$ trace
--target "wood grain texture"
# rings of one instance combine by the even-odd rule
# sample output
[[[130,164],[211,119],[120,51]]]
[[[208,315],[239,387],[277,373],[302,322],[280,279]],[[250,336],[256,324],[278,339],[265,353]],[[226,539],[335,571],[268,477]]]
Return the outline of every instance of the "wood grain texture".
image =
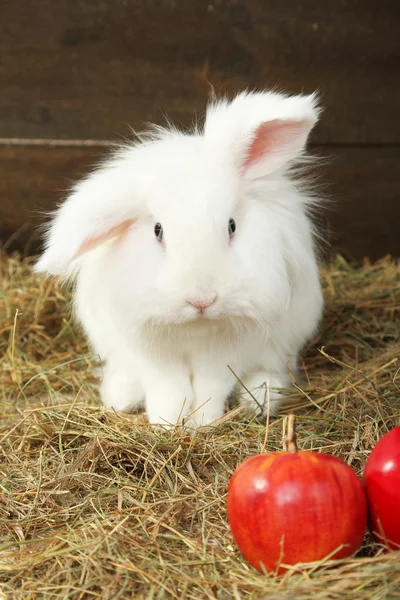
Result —
[[[320,172],[321,182],[326,184],[326,193],[331,202],[325,218],[331,233],[328,237],[332,246],[332,252],[340,252],[350,259],[360,259],[366,256],[374,260],[388,254],[400,258],[400,146],[374,147],[360,146],[358,147],[342,147],[324,148],[323,151],[330,163]]]
[[[359,259],[366,255],[374,259],[388,253],[400,257],[400,182],[399,165],[400,147],[325,147],[318,151],[329,159],[326,165],[317,169],[320,182],[326,186],[325,194],[333,200],[329,210],[323,212],[322,225],[331,231],[332,251],[340,251],[350,258]],[[7,249],[26,247],[26,251],[33,251],[39,244],[37,227],[44,220],[39,213],[55,208],[57,202],[64,198],[73,180],[84,175],[105,153],[105,148],[87,147],[75,147],[69,148],[45,146],[37,147],[0,147],[0,239],[4,243],[12,236]]]
[[[398,143],[400,139],[399,17],[400,7],[398,0],[308,0],[272,2],[268,0],[42,0],[3,0],[0,4],[0,137],[94,138],[110,139],[127,134],[129,125],[141,129],[145,121],[162,122],[164,112],[173,120],[186,125],[192,121],[195,113],[203,111],[213,85],[217,92],[232,93],[244,87],[259,88],[272,85],[295,92],[320,90],[325,111],[323,120],[315,132],[314,140],[319,143]]]

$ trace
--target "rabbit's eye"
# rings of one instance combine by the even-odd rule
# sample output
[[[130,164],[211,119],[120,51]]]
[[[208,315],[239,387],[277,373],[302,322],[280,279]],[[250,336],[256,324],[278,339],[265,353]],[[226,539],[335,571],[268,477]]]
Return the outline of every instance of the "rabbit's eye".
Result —
[[[163,241],[163,234],[164,236],[163,228],[161,224],[162,223],[157,222],[155,225],[154,230],[155,235],[158,241],[161,242]]]
[[[232,217],[230,220],[229,218],[228,227],[229,237],[232,238],[236,230],[236,223],[234,219]]]

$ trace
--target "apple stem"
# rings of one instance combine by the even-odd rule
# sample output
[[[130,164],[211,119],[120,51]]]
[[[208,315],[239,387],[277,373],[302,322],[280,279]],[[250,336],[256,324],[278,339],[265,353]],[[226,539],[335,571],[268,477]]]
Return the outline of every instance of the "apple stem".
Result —
[[[294,414],[290,414],[285,420],[286,424],[285,430],[288,430],[285,437],[284,435],[283,444],[284,451],[295,454],[298,450],[296,442],[296,418]]]

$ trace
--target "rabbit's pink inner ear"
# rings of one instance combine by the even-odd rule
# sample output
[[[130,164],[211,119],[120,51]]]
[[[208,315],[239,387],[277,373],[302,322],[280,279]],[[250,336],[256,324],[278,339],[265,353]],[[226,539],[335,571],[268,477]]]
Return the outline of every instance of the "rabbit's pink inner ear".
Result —
[[[85,253],[94,249],[109,240],[118,236],[122,235],[135,221],[135,219],[128,219],[124,221],[99,234],[91,236],[85,239],[75,254],[73,258],[74,259],[78,258]]]
[[[302,121],[288,121],[276,119],[262,124],[257,129],[254,137],[247,150],[246,157],[243,166],[243,173],[262,159],[267,161],[269,157],[272,159],[277,155],[284,155],[291,152],[299,143],[299,141],[303,138],[305,130],[305,123]]]

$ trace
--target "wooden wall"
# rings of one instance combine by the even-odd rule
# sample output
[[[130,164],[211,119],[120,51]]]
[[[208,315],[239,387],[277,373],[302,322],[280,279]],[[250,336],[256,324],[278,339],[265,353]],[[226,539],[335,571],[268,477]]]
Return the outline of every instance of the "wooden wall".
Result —
[[[400,257],[400,178],[399,174],[400,140],[400,87],[399,0],[193,0],[0,0],[0,240],[10,249],[16,247],[34,250],[38,243],[35,228],[41,220],[39,212],[53,207],[73,179],[83,174],[104,151],[107,143],[129,134],[129,126],[142,130],[146,121],[163,122],[165,114],[183,126],[192,123],[194,114],[203,112],[212,84],[217,92],[230,94],[245,87],[258,88],[273,86],[292,92],[320,91],[325,111],[312,139],[315,148],[330,161],[317,171],[335,205],[323,218],[331,234],[333,248],[354,259],[367,255],[373,259],[389,252]]]

